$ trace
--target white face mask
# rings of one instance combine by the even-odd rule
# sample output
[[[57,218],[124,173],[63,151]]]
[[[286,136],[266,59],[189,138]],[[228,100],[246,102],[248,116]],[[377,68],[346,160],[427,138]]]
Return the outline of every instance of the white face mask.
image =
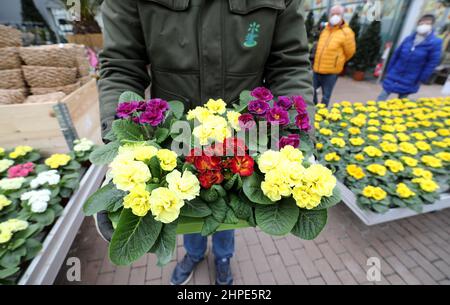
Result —
[[[422,24],[417,27],[417,33],[420,35],[426,35],[430,33],[431,33],[432,29],[432,26],[428,24]]]
[[[341,23],[342,21],[342,17],[338,15],[333,15],[330,19],[330,24],[333,26],[335,26]]]

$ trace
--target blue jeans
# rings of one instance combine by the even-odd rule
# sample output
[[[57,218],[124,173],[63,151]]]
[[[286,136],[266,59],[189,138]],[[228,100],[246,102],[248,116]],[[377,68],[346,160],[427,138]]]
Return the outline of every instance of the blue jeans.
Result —
[[[338,75],[332,74],[324,74],[314,73],[313,79],[314,95],[314,103],[318,105],[317,90],[322,87],[322,103],[326,105],[327,106],[329,105],[332,93],[338,78]]]
[[[213,252],[216,260],[228,259],[232,257],[234,253],[234,230],[228,230],[215,233],[212,237],[213,247]],[[193,260],[197,262],[203,259],[207,248],[207,237],[205,237],[200,234],[188,234],[184,236],[184,246],[186,251]]]
[[[387,92],[387,91],[383,89],[381,93],[377,99],[377,101],[386,101],[391,93],[392,92]],[[408,94],[398,94],[398,98],[400,99],[407,98],[408,96]]]

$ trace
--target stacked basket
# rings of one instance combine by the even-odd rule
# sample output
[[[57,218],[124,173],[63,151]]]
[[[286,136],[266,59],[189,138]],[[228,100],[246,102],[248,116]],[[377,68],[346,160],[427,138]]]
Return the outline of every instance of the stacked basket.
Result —
[[[23,103],[26,95],[25,84],[21,68],[21,60],[19,54],[19,48],[22,44],[22,36],[20,31],[11,27],[8,27],[0,24],[0,105],[8,104]]]

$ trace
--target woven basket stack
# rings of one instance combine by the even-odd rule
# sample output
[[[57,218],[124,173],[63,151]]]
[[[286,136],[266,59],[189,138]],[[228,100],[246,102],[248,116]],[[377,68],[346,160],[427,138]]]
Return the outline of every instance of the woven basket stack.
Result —
[[[19,103],[23,103],[25,99],[26,93],[25,84],[21,67],[21,59],[19,53],[19,48],[22,44],[22,36],[20,31],[11,27],[8,27],[0,24],[0,105]]]

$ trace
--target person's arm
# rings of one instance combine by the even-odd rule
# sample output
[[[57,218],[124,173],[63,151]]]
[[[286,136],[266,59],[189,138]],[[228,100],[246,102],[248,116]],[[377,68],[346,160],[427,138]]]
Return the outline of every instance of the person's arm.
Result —
[[[399,47],[395,50],[389,61],[388,65],[386,69],[386,72],[390,72],[389,71],[396,63],[399,58],[400,55],[402,51],[402,49],[405,43],[405,41],[403,41]]]
[[[102,5],[102,12],[104,27],[104,48],[100,55],[100,79],[98,83],[99,91],[102,132],[103,135],[110,130],[111,124],[115,117],[115,112],[120,94],[126,91],[132,91],[142,96],[150,83],[150,78],[147,69],[149,62],[146,51],[146,47],[138,10],[137,6],[138,0],[105,0]]]
[[[352,29],[349,28],[345,30],[345,42],[343,47],[346,60],[346,62],[348,61],[355,55],[356,51],[356,46],[355,35]]]
[[[439,64],[441,59],[442,44],[442,40],[439,39],[439,42],[434,45],[433,48],[429,54],[427,60],[426,65],[425,65],[420,77],[420,81],[423,83],[429,80],[435,69]]]
[[[288,1],[286,9],[279,14],[273,38],[271,53],[266,64],[265,75],[265,79],[268,86],[275,96],[289,95],[302,95],[307,103],[311,121],[314,119],[314,111],[311,68],[309,58],[309,54],[308,41],[304,21],[303,0],[293,0]]]

